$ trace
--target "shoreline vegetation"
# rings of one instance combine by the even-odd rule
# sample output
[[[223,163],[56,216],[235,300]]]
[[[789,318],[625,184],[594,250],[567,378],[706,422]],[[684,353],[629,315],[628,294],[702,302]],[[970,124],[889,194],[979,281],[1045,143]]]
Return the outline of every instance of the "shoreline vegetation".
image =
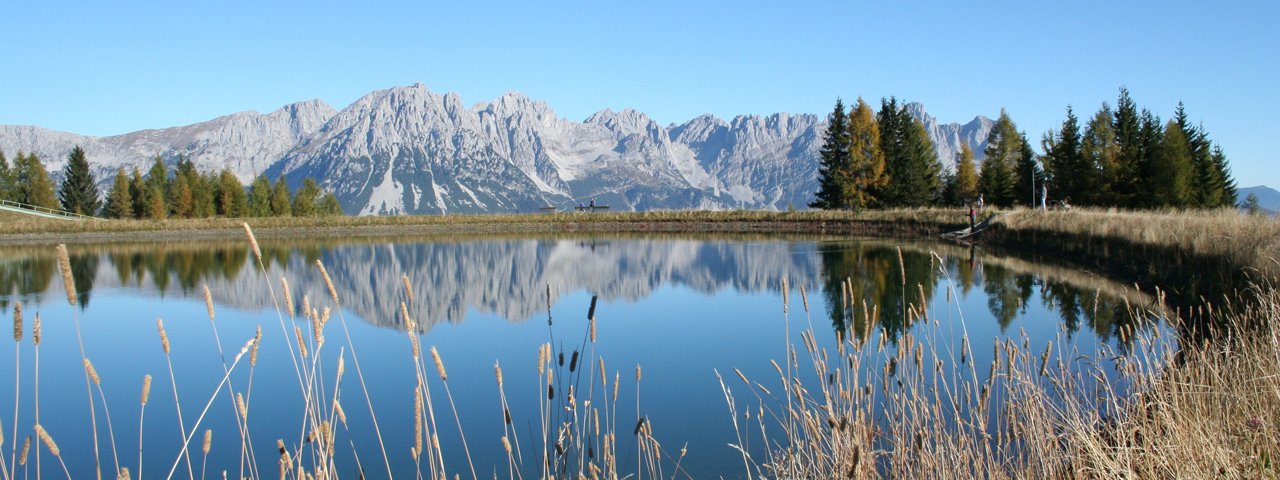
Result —
[[[1142,328],[1159,319],[1182,332],[1188,311],[1133,305],[1132,349],[1083,356],[1054,341],[1043,351],[1032,351],[1023,338],[999,342],[990,364],[977,365],[967,337],[951,338],[941,319],[949,317],[924,305],[905,305],[914,331],[888,344],[884,335],[849,335],[834,346],[819,346],[811,333],[787,340],[790,358],[778,359],[776,380],[749,378],[739,372],[718,372],[737,437],[726,440],[743,455],[742,471],[731,475],[758,478],[982,477],[987,478],[1274,478],[1280,467],[1280,291],[1274,289],[1280,268],[1280,221],[1232,211],[1152,213],[1081,209],[1068,211],[1001,210],[981,242],[1068,258],[1088,268],[1156,279],[1164,268],[1185,275],[1209,264],[1244,282],[1216,297],[1199,293],[1219,277],[1193,281],[1197,287],[1155,284],[1156,298],[1180,293],[1226,312],[1204,341],[1162,341],[1159,328]],[[280,235],[351,235],[561,232],[795,232],[907,238],[926,237],[968,225],[963,211],[935,208],[862,212],[699,212],[285,219],[164,221],[6,222],[0,243],[48,244],[121,238],[134,241],[231,236],[245,238],[265,275],[257,238]],[[586,478],[682,478],[680,439],[659,439],[662,426],[645,420],[640,403],[641,366],[635,366],[637,423],[617,425],[618,413],[628,401],[603,394],[627,379],[608,371],[594,349],[594,327],[566,365],[545,345],[539,352],[539,380],[547,384],[548,394],[540,400],[540,429],[517,432],[507,420],[500,439],[507,451],[511,479],[532,466],[544,478],[581,475]],[[364,382],[354,344],[321,349],[330,308],[341,305],[336,291],[297,313],[286,283],[281,286],[280,328],[293,325],[295,365],[308,399],[302,424],[307,438],[278,442],[280,477],[331,476],[336,468],[334,449],[347,432],[342,408],[318,389],[324,374],[315,367],[322,356],[350,357],[354,378]],[[428,362],[415,329],[409,328],[419,387],[413,398],[416,446],[411,450],[421,475],[476,472],[470,464],[444,465],[442,449],[486,445],[490,438],[441,447],[434,434],[454,429],[457,416],[441,356],[432,346]],[[783,279],[781,316],[789,322],[809,322],[808,291]],[[635,439],[634,465],[619,464],[619,437]],[[49,453],[62,460],[52,438],[69,432],[44,432],[37,419],[34,428]],[[64,247],[58,246],[59,266],[70,298],[75,298]],[[368,472],[391,471],[385,457],[360,459]],[[270,469],[257,470],[258,459],[243,462],[252,477],[274,476]],[[246,351],[256,352],[257,339],[250,339],[227,368],[233,371]],[[519,452],[518,436],[532,436],[540,450]],[[343,398],[347,409],[365,407],[357,390]],[[500,366],[495,366],[499,395],[507,402]],[[15,312],[15,340],[21,340],[21,313]],[[410,297],[416,290],[405,280],[405,291],[386,294]],[[419,312],[398,311],[410,326]],[[236,427],[248,430],[247,414],[240,414]],[[184,453],[200,427],[190,426]],[[316,263],[317,272],[329,283],[324,264]],[[18,474],[17,464],[1,465],[10,474]],[[130,478],[125,467],[117,466],[118,478]],[[169,347],[162,326],[158,326],[166,354]],[[85,356],[86,378],[95,377]],[[338,307],[333,320],[345,322]]]

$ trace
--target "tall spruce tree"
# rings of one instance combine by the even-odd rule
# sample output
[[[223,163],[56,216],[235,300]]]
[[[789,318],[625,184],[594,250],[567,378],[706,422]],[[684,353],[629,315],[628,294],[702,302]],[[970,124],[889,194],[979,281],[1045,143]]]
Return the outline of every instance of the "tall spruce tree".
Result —
[[[3,152],[4,151],[0,151],[0,201],[14,201],[13,171],[10,167],[10,165]]]
[[[1095,180],[1096,174],[1092,166],[1085,160],[1078,120],[1070,106],[1067,106],[1067,116],[1062,125],[1059,133],[1049,132],[1042,143],[1045,153],[1044,166],[1052,194],[1057,198],[1073,201],[1082,201],[1088,197]]]
[[[291,196],[283,175],[281,175],[277,180],[272,190],[269,202],[272,216],[292,216],[291,200]]]
[[[968,204],[976,201],[978,194],[978,177],[973,153],[967,142],[961,143],[961,149],[956,158],[954,181],[954,199],[956,204]]]
[[[112,187],[108,192],[103,210],[106,217],[116,219],[125,219],[134,218],[133,201],[131,192],[129,179],[125,171],[124,167],[119,167],[113,181]]]
[[[1031,206],[1038,205],[1041,189],[1045,188],[1044,181],[1044,172],[1035,153],[1026,137],[1025,131],[1019,135],[1020,139],[1021,151],[1016,160],[1015,167],[1014,189],[1016,204]]]
[[[984,198],[984,203],[1000,206],[1012,206],[1015,202],[1015,167],[1023,153],[1021,136],[1006,111],[1002,109],[999,118],[989,134],[979,177],[979,189]]]
[[[881,132],[873,110],[860,96],[849,117],[848,135],[850,162],[850,177],[842,195],[846,200],[847,208],[859,210],[874,206],[878,203],[877,193],[889,182],[885,172],[885,158],[880,146]]]
[[[1222,189],[1222,206],[1233,206],[1237,203],[1238,193],[1237,185],[1232,175],[1225,154],[1220,146],[1215,145],[1213,150],[1212,159],[1215,166],[1220,176],[1224,179]]]
[[[308,177],[304,179],[303,184],[295,194],[292,203],[292,212],[293,216],[302,217],[310,217],[319,215],[317,203],[322,193],[313,178]]]
[[[936,151],[922,124],[911,116],[904,104],[899,104],[894,96],[883,100],[877,116],[881,131],[880,145],[885,159],[885,171],[888,181],[880,196],[882,206],[890,207],[915,207],[928,205],[937,202],[941,196],[941,167],[936,158]]]
[[[845,197],[847,186],[851,182],[848,122],[842,99],[837,98],[833,113],[829,116],[823,144],[820,149],[819,182],[818,190],[815,194],[815,200],[808,206],[815,208],[831,210],[848,208],[848,203]]]
[[[272,188],[268,179],[263,175],[259,175],[252,183],[249,189],[247,201],[248,208],[247,215],[251,217],[266,217],[271,215],[271,206]]]
[[[74,213],[85,215],[96,215],[101,207],[100,195],[96,186],[96,179],[91,171],[84,150],[77,144],[68,155],[66,165],[63,171],[63,180],[59,193],[59,197],[63,210]]]
[[[1160,119],[1149,110],[1143,108],[1140,117],[1138,168],[1139,173],[1136,180],[1137,190],[1128,206],[1134,208],[1161,208],[1175,205],[1179,202],[1168,195],[1158,192],[1168,190],[1170,186],[1166,184],[1157,185],[1162,174],[1159,167],[1159,157],[1164,134],[1164,129]]]
[[[332,192],[327,192],[320,202],[319,208],[321,216],[340,216],[344,215],[341,205]]]
[[[1119,148],[1117,144],[1113,121],[1113,113],[1109,105],[1104,102],[1099,110],[1088,122],[1082,142],[1082,157],[1093,174],[1082,178],[1088,182],[1081,197],[1069,199],[1083,204],[1096,205],[1116,205],[1117,201],[1116,197],[1110,190],[1113,178],[1120,174]]]
[[[1137,107],[1126,88],[1121,87],[1112,124],[1117,151],[1116,168],[1106,174],[1107,184],[1106,189],[1111,197],[1110,205],[1128,207],[1138,206],[1141,202],[1139,178],[1143,171],[1144,156],[1143,147],[1142,122]]]
[[[237,177],[228,169],[223,169],[218,176],[217,202],[217,214],[226,217],[239,217],[248,216],[246,194],[243,186]]]
[[[146,175],[146,179],[145,218],[159,219],[167,218],[170,210],[169,196],[170,184],[167,168],[162,157],[157,154],[153,159],[152,164]]]
[[[60,206],[51,180],[46,170],[37,155],[33,153],[25,155],[20,151],[16,160],[14,176],[16,197],[18,202],[37,207],[56,209]]]
[[[147,197],[149,193],[144,179],[137,167],[133,167],[130,178],[130,193],[133,203],[133,218],[141,219],[146,218],[146,214],[148,201]]]
[[[1165,126],[1160,145],[1151,159],[1147,177],[1148,183],[1146,190],[1152,196],[1151,207],[1173,207],[1177,208],[1197,206],[1198,200],[1192,188],[1194,169],[1191,147],[1186,135],[1176,120],[1172,120]]]

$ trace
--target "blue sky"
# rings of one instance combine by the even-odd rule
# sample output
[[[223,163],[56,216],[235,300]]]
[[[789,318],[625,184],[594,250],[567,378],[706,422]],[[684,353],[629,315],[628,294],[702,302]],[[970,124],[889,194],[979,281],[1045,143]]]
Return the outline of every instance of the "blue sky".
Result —
[[[1061,123],[1069,103],[1083,119],[1126,86],[1138,104],[1167,119],[1180,99],[1226,151],[1240,186],[1280,184],[1272,138],[1280,133],[1280,28],[1280,2],[1093,2],[665,2],[239,2],[9,2],[0,35],[0,124],[26,124],[95,136],[194,123],[241,110],[270,111],[296,101],[318,98],[340,109],[370,91],[421,82],[435,92],[457,91],[467,104],[490,100],[511,90],[545,101],[561,116],[580,121],[601,108],[636,108],[662,123],[683,122],[701,114],[829,113],[836,97],[863,97],[874,104],[887,95],[922,103],[942,122],[965,122],[977,115],[996,116],[1003,107],[1034,142]]]

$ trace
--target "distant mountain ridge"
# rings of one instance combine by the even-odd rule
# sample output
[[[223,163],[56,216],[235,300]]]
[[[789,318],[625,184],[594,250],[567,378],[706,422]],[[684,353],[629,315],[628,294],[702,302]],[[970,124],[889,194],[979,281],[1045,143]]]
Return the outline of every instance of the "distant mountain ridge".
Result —
[[[811,114],[742,115],[726,121],[707,114],[678,125],[661,126],[642,112],[601,110],[580,123],[557,116],[547,104],[514,92],[467,108],[456,93],[436,94],[420,84],[371,92],[339,111],[318,100],[295,103],[267,114],[243,112],[188,126],[142,131],[110,137],[90,137],[26,126],[0,126],[0,149],[10,156],[19,150],[37,153],[56,176],[73,144],[83,146],[101,184],[105,185],[118,166],[144,170],[156,154],[171,162],[183,154],[204,172],[229,168],[246,184],[261,173],[273,179],[282,174],[295,187],[306,177],[315,178],[323,189],[333,191],[349,214],[444,214],[456,212],[530,212],[544,207],[567,208],[595,201],[616,210],[681,209],[804,209],[817,187],[818,155],[826,120]],[[980,158],[993,122],[982,115],[965,124],[942,124],[913,102],[906,107],[929,131],[943,165],[950,169],[961,144],[968,144]]]
[[[1267,186],[1259,185],[1260,186],[1247,187],[1238,189],[1237,201],[1238,205],[1243,206],[1249,194],[1253,194],[1257,196],[1260,207],[1272,213],[1280,212],[1280,192]]]

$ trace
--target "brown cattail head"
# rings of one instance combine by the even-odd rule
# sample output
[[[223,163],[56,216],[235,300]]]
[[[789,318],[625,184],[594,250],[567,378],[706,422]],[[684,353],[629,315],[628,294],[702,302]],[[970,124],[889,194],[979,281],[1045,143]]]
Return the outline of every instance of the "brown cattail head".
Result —
[[[207,456],[211,448],[212,430],[207,428],[203,438],[202,449],[202,453]]]
[[[206,283],[203,287],[203,294],[206,305],[208,315],[211,320],[215,320],[215,313],[214,306],[210,290]]]
[[[167,356],[171,350],[169,339],[165,330],[162,319],[157,318],[157,327],[161,341],[163,351]]]
[[[447,381],[447,375],[441,358],[437,351],[436,347],[432,346],[430,350],[433,360],[440,376],[443,381]]]
[[[86,374],[93,383],[100,386],[100,378],[93,365],[87,357],[83,359],[83,363]]]
[[[420,384],[414,391],[414,450],[415,454],[422,452],[423,427],[423,423],[422,419],[423,415],[422,411],[423,409],[422,388]]]
[[[238,409],[240,413],[241,418],[247,418],[247,405],[242,394],[237,392],[236,400],[236,404]]]
[[[33,345],[38,347],[40,344],[42,336],[42,327],[41,316],[38,311],[34,316],[32,332]]]
[[[317,259],[315,263],[320,271],[334,303],[339,305],[338,297],[333,283],[327,270],[320,259]]]
[[[508,438],[505,434],[501,439],[502,444],[504,449],[509,457],[512,453],[512,447]]]
[[[152,376],[148,374],[144,376],[141,395],[141,405],[144,406],[148,403],[151,390],[152,380]]]
[[[540,376],[544,373],[546,364],[549,360],[549,344],[545,344],[540,345],[538,353],[537,370]]]
[[[636,366],[635,373],[635,378],[637,383],[639,383],[641,379],[642,373],[641,367],[638,363]]]
[[[596,328],[596,318],[593,316],[589,318],[589,329],[590,339],[591,343],[595,343],[597,339]]]
[[[119,473],[118,471],[117,480],[131,480],[130,470],[126,467],[121,467]]]
[[[500,388],[503,384],[503,375],[501,367],[499,363],[495,361],[495,374],[497,383]]]
[[[15,304],[13,319],[13,333],[15,342],[20,342],[23,336],[23,322],[22,305],[20,302]]]
[[[52,438],[42,425],[36,424],[34,428],[36,433],[39,438],[45,445],[52,455],[56,457],[60,457],[60,450]]]
[[[784,305],[784,313],[786,313],[788,308],[789,302],[789,283],[787,278],[783,276],[782,281],[782,293]]]
[[[19,459],[19,466],[25,466],[30,450],[31,442],[31,438],[29,435],[25,438]]]
[[[411,284],[407,274],[402,274],[402,281],[408,300],[412,302],[415,298]]]
[[[287,311],[290,317],[294,317],[296,314],[295,306],[287,278],[282,276],[281,280],[283,295]]]
[[[345,356],[340,354],[337,364],[336,372],[336,376],[339,380],[343,377],[345,370]]]
[[[807,314],[809,311],[809,306],[805,287],[802,283],[799,287],[801,298],[803,305],[804,310]]]
[[[303,334],[300,327],[295,327],[295,334],[298,344],[298,348],[303,358],[308,358],[308,351],[304,339]]]
[[[334,407],[335,413],[341,423],[345,426],[347,423],[346,414],[339,401],[335,400],[333,405]]]
[[[63,281],[67,297],[69,304],[73,306],[77,305],[77,296],[76,289],[69,261],[69,256],[65,244],[58,244],[56,248],[58,265]]]
[[[256,333],[251,350],[250,357],[250,366],[256,366],[258,356],[258,352],[261,341],[262,333],[262,329],[260,325],[256,328]]]
[[[262,254],[257,241],[250,227],[247,223],[243,223],[242,225],[256,260],[261,266],[262,262]]]

